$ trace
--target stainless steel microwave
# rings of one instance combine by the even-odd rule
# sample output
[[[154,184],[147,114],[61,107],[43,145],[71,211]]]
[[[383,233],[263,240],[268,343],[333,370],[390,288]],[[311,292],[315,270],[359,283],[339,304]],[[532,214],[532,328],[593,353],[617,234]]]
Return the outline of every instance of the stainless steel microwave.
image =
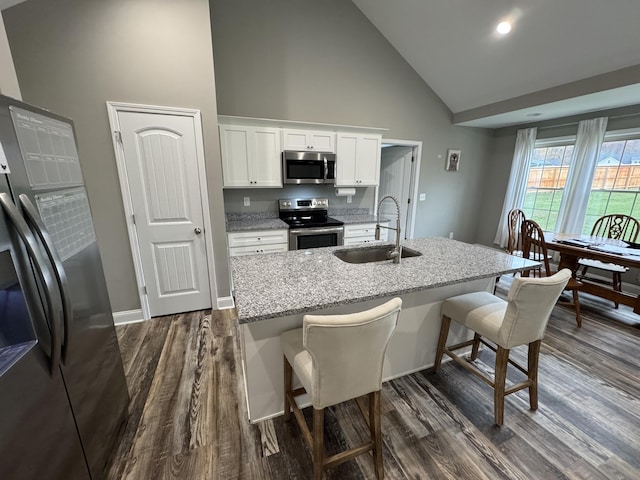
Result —
[[[335,153],[321,152],[291,151],[285,151],[282,153],[283,171],[283,183],[288,184],[331,184],[335,183],[336,166],[336,157]]]

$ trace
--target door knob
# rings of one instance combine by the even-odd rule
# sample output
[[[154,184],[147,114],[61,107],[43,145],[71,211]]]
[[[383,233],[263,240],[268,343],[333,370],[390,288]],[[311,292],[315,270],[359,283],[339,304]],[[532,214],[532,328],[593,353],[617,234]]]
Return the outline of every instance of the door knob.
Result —
[[[194,231],[196,234],[200,234],[202,233],[202,229],[200,227],[196,227],[194,230]]]

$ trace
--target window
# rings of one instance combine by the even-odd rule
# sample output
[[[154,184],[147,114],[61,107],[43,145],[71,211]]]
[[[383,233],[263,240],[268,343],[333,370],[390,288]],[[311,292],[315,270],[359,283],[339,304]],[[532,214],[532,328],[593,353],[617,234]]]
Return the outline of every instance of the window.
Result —
[[[526,217],[534,220],[545,230],[554,230],[559,210],[574,147],[575,137],[565,137],[551,140],[537,140],[529,170],[526,191],[522,209],[525,213]]]
[[[589,234],[596,220],[603,215],[618,213],[640,218],[640,131],[634,130],[611,132],[607,134],[601,148],[598,162],[595,168],[595,172],[587,207],[582,233]]]
[[[583,234],[589,235],[595,222],[601,216],[614,213],[626,214],[640,219],[640,129],[608,132],[602,145],[595,170],[582,231]],[[537,141],[529,168],[525,197],[522,209],[527,217],[537,222],[545,230],[554,232],[574,147],[575,137],[564,137]]]

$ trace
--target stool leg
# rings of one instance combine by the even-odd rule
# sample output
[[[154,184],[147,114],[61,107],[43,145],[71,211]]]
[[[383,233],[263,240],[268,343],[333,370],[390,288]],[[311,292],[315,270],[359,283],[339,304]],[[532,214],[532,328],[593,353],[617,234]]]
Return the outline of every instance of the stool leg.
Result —
[[[284,360],[284,417],[285,421],[290,421],[290,412],[291,408],[288,395],[292,390],[292,372],[293,370],[286,357],[287,356],[283,356]]]
[[[509,350],[498,345],[496,355],[495,373],[494,384],[494,408],[495,424],[499,426],[503,425],[504,414],[505,385],[509,354]]]
[[[444,349],[446,345],[451,319],[443,314],[436,355],[434,366],[434,371],[437,372],[440,368],[442,357],[444,353]]]
[[[477,359],[477,357],[479,349],[481,335],[475,332],[474,336],[472,350],[470,358],[472,361]]]
[[[381,422],[380,403],[380,391],[376,391],[369,394],[369,422],[371,434],[371,438],[374,443],[374,448],[373,452],[376,480],[382,480],[384,476],[382,449]]]
[[[541,340],[534,341],[528,345],[528,379],[532,382],[529,388],[530,404],[530,409],[535,411],[538,407],[538,383],[537,385],[539,355],[541,344]]]
[[[324,425],[324,409],[317,409],[313,408],[313,430],[312,434],[313,438],[313,458],[314,480],[322,480],[323,474],[324,446],[323,447]]]

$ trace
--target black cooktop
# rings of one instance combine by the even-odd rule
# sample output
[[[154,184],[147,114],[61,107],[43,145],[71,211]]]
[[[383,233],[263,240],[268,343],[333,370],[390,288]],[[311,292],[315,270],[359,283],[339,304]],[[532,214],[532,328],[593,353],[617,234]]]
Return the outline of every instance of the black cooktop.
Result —
[[[281,217],[279,218],[289,225],[289,228],[313,228],[337,226],[341,226],[345,223],[343,222],[325,215],[319,215],[316,214],[312,215],[300,215]]]

